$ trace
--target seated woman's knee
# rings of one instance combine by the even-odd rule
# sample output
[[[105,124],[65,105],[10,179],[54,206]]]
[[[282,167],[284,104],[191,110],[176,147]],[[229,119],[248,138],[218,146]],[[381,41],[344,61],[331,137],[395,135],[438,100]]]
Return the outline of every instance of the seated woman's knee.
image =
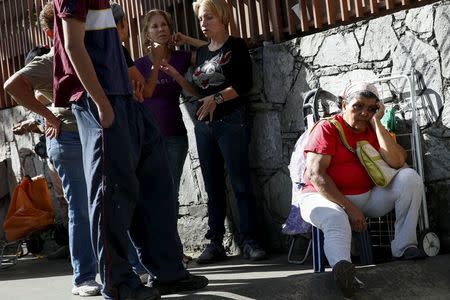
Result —
[[[311,220],[313,224],[317,224],[317,227],[323,230],[331,228],[341,228],[345,230],[350,228],[350,225],[348,217],[345,211],[330,208],[322,207],[318,207],[311,211]]]
[[[414,169],[410,168],[405,168],[400,170],[394,179],[398,180],[402,186],[402,189],[408,189],[409,187],[414,188],[419,188],[423,189],[423,181],[421,177]]]

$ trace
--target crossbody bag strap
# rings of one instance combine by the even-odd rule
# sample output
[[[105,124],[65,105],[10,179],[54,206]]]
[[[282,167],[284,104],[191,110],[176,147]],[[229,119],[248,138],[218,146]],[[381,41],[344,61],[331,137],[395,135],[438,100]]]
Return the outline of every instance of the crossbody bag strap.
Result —
[[[336,130],[337,128],[341,140],[344,145],[350,152],[355,153],[355,149],[352,148],[349,144],[347,140],[343,129],[341,124],[336,119],[332,118],[333,119],[328,119],[329,122],[336,127]]]

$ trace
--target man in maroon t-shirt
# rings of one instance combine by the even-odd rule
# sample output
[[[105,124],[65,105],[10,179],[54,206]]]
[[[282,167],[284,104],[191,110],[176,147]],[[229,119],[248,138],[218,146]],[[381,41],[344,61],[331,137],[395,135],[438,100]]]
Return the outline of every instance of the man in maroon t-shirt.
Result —
[[[108,0],[55,0],[55,19],[54,94],[56,106],[71,106],[77,120],[83,151],[83,163],[88,191],[92,243],[99,263],[99,271],[103,284],[102,294],[107,299],[159,299],[161,294],[202,288],[208,284],[206,277],[190,275],[182,264],[182,247],[177,231],[176,201],[165,148],[157,124],[144,105],[133,100],[127,69],[111,9]],[[152,281],[153,288],[143,286],[139,278],[132,270],[127,258],[129,235],[138,250],[141,262],[150,273],[156,276]]]

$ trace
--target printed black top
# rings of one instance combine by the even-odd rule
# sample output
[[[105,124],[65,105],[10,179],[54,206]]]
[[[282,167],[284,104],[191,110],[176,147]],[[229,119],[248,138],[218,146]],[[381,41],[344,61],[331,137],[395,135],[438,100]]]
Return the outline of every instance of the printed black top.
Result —
[[[194,83],[198,88],[199,94],[203,97],[217,93],[228,87],[233,87],[240,96],[234,99],[225,102],[217,106],[213,116],[215,121],[222,118],[222,117],[242,108],[246,101],[245,93],[252,87],[252,65],[250,56],[246,45],[243,39],[230,36],[221,48],[215,51],[210,51],[207,44],[197,49],[197,64],[193,76]],[[205,117],[205,121],[210,119]]]

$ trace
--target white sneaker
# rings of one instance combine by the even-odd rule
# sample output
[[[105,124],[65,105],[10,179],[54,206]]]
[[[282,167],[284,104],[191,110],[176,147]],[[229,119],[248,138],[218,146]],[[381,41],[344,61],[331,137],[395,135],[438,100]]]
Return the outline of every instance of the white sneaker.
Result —
[[[74,295],[78,295],[82,297],[91,296],[95,296],[99,294],[102,287],[102,285],[98,283],[94,280],[90,280],[82,283],[72,288],[72,294]]]

